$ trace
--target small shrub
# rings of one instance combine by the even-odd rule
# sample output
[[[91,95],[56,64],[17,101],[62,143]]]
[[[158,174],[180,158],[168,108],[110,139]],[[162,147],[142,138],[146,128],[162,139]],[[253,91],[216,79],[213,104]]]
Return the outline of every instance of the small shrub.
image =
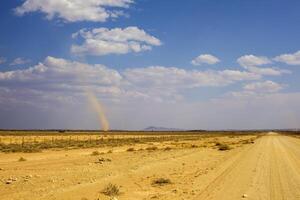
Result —
[[[173,148],[169,147],[165,147],[164,150],[167,151],[171,150]]]
[[[21,162],[26,161],[26,159],[22,157],[20,157],[18,161]]]
[[[120,190],[118,186],[114,184],[109,183],[101,192],[102,193],[105,195],[110,196],[116,196],[120,194]]]
[[[93,156],[96,156],[100,155],[100,152],[96,151],[94,151],[90,154]]]
[[[216,142],[215,145],[216,146],[218,146],[223,145],[219,142]]]
[[[113,151],[112,150],[108,150],[107,154],[108,153],[112,153]]]
[[[131,147],[126,150],[129,152],[135,151],[136,150],[132,147]]]
[[[198,146],[194,144],[193,145],[192,143],[191,148],[198,148]]]
[[[154,146],[150,146],[152,147],[147,147],[146,150],[153,151],[158,149],[158,147]]]
[[[241,143],[244,144],[253,144],[254,142],[254,140],[253,139],[250,139],[246,140],[242,140]]]
[[[231,148],[229,145],[225,144],[220,144],[219,146],[219,150],[222,151],[230,150]]]
[[[171,183],[170,179],[163,178],[159,178],[157,179],[156,179],[152,181],[152,185],[156,185],[163,186],[161,185],[171,184]]]

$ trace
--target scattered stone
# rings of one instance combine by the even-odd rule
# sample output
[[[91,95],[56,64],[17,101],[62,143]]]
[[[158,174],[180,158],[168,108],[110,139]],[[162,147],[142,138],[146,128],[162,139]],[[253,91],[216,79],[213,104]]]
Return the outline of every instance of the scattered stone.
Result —
[[[99,164],[103,164],[103,162],[111,162],[111,159],[107,158],[98,158],[98,159],[95,163]]]
[[[247,194],[243,194],[242,197],[243,198],[247,198],[249,196]]]
[[[14,177],[12,177],[8,178],[5,182],[7,184],[11,184],[16,181],[18,180],[18,179]]]
[[[33,177],[32,175],[27,175],[22,177],[25,179],[29,179]]]

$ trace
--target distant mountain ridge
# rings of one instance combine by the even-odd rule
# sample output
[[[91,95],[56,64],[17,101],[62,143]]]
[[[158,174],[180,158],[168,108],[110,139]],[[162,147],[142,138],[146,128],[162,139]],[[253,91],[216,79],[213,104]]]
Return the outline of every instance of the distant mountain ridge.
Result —
[[[183,131],[183,129],[172,128],[160,127],[152,126],[150,126],[142,130],[147,131]]]

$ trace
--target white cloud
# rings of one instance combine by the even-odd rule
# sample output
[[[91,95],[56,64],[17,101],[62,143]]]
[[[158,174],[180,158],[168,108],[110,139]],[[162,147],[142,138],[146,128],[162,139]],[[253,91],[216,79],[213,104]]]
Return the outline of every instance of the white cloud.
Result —
[[[155,66],[148,66],[150,67],[138,68],[129,68],[125,70],[122,74],[124,78],[130,85],[130,89],[136,91],[141,94],[144,94],[144,98],[153,100],[158,101],[168,101],[172,100],[176,101],[181,100],[185,98],[183,94],[187,90],[195,88],[208,87],[224,87],[231,84],[241,81],[254,80],[258,80],[262,76],[251,73],[243,71],[229,70],[218,71],[214,70],[203,71],[197,70],[187,70],[180,68],[175,67]]]
[[[215,64],[221,61],[216,57],[210,54],[203,54],[201,55],[200,55],[192,60],[191,63],[194,65],[208,64],[213,65],[211,64]]]
[[[208,71],[188,70],[178,68],[174,67],[154,66],[144,68],[133,68],[125,70],[124,76],[130,83],[134,83],[136,85],[143,86],[151,88],[178,88],[176,89],[193,88],[207,86],[225,86],[234,82],[238,81],[253,80],[257,80],[261,76],[247,72],[231,70],[216,71],[212,70]]]
[[[127,8],[135,1],[131,0],[71,0],[26,0],[23,4],[15,9],[16,15],[23,15],[30,12],[41,12],[46,14],[47,19],[52,20],[55,16],[67,22],[86,21],[100,22],[104,22],[111,18],[115,18],[119,16],[124,15],[123,11],[117,10],[121,8]],[[119,8],[115,9],[112,8]]]
[[[285,73],[287,74],[292,73],[288,70],[283,70],[275,68],[267,67],[264,68],[260,67],[251,66],[246,68],[250,72],[257,74],[269,76],[279,76]]]
[[[0,72],[0,82],[2,87],[6,92],[0,95],[7,97],[3,99],[8,100],[15,96],[15,101],[22,99],[23,104],[26,100],[31,103],[33,99],[28,97],[32,94],[42,102],[52,99],[51,101],[60,100],[72,101],[83,96],[87,87],[93,90],[99,97],[112,101],[118,101],[121,99],[141,99],[159,101],[176,101],[184,98],[183,90],[202,87],[223,87],[240,81],[257,80],[262,76],[245,71],[229,70],[218,71],[214,70],[203,71],[197,70],[187,70],[175,67],[153,66],[141,68],[129,68],[122,71],[118,71],[99,64],[93,65],[51,57],[47,57],[43,62],[26,69],[3,72]]]
[[[267,57],[251,55],[244,55],[237,59],[237,61],[240,65],[244,67],[259,66],[267,64],[270,64],[271,62]]]
[[[26,69],[3,72],[0,72],[0,83],[2,90],[0,94],[3,97],[2,102],[11,102],[8,104],[14,104],[13,101],[17,104],[32,104],[35,106],[48,107],[48,105],[65,104],[77,104],[83,100],[87,89],[92,90],[102,98],[111,100],[120,96],[122,92],[119,86],[122,80],[121,75],[117,71],[108,68],[102,65],[92,65],[51,57],[47,57],[43,62]]]
[[[276,61],[285,63],[289,65],[300,65],[300,51],[298,51],[293,54],[283,54],[276,57],[273,59]]]
[[[0,57],[0,64],[2,64],[6,62],[6,58],[2,57]]]
[[[13,60],[12,63],[9,64],[12,66],[17,65],[21,65],[26,64],[30,62],[31,62],[30,59],[21,58],[17,58]]]
[[[269,81],[259,82],[251,83],[247,84],[244,86],[244,90],[249,91],[255,92],[258,93],[272,93],[277,92],[283,89],[284,87],[284,86],[275,82],[271,81],[267,80]]]
[[[89,64],[51,57],[47,57],[43,62],[26,69],[0,72],[0,127],[13,128],[99,128],[98,118],[88,111],[88,107],[84,93],[86,88],[90,88],[106,107],[108,116],[113,128],[143,128],[150,125],[173,127],[194,129],[199,128],[221,129],[240,128],[269,128],[298,126],[300,117],[298,104],[300,97],[299,93],[292,94],[280,92],[284,85],[268,81],[260,81],[256,83],[245,84],[243,93],[206,100],[198,99],[194,101],[185,96],[188,91],[201,91],[201,87],[223,87],[230,84],[252,80],[261,80],[261,75],[246,71],[228,70],[190,70],[174,67],[156,66],[140,68],[128,68],[124,70],[117,70],[98,64]],[[25,113],[32,113],[32,118],[28,118]]]
[[[283,70],[275,68],[269,67],[262,67],[260,66],[272,63],[272,61],[266,57],[261,56],[249,55],[244,55],[237,59],[237,62],[243,67],[250,72],[258,74],[264,76],[264,75],[271,76],[278,76],[283,74],[284,73],[291,73],[291,72],[287,70]]]
[[[90,30],[83,29],[73,34],[72,37],[75,38],[79,37],[83,39],[83,43],[79,45],[72,45],[71,52],[78,55],[89,55],[100,56],[110,54],[125,54],[131,52],[139,52],[148,50],[152,50],[152,46],[161,46],[161,41],[155,37],[150,35],[143,30],[136,27],[128,27],[123,29],[121,28],[108,29],[106,28],[98,28]]]
[[[101,86],[110,85],[118,85],[122,78],[120,74],[116,71],[108,68],[102,65],[90,65],[78,62],[74,62],[63,59],[56,58],[52,57],[47,57],[44,62],[28,68],[27,69],[4,72],[0,72],[0,80],[3,84],[8,83],[13,83],[12,86],[25,87],[29,86],[26,84],[39,83],[44,83],[39,87],[46,87],[41,89],[51,88],[56,89],[64,89],[73,88],[79,86],[96,85]]]

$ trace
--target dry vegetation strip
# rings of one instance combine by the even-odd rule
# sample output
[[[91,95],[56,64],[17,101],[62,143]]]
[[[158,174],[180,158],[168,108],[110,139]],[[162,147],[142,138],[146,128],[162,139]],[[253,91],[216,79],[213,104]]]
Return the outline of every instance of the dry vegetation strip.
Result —
[[[33,152],[37,152],[48,149],[72,149],[102,147],[115,147],[127,145],[129,146],[137,144],[141,144],[157,142],[166,142],[171,141],[175,142],[182,141],[195,141],[200,140],[206,138],[213,138],[221,136],[235,137],[248,135],[248,133],[242,132],[243,133],[237,132],[233,136],[228,134],[228,132],[223,132],[223,134],[214,132],[209,132],[206,134],[200,134],[203,132],[183,132],[172,135],[173,132],[167,132],[162,135],[149,135],[145,132],[141,132],[145,135],[130,135],[126,132],[119,132],[120,135],[100,136],[102,135],[75,135],[79,132],[61,133],[58,135],[54,135],[51,131],[48,136],[41,132],[34,132],[32,133],[27,131],[25,132],[18,132],[18,135],[14,132],[9,131],[6,133],[2,131],[0,135],[0,151],[8,153],[11,152],[25,152],[29,153]],[[147,150],[155,150],[158,148],[156,147],[148,147]],[[193,144],[191,147],[195,148],[199,146]],[[250,141],[244,141],[245,144]],[[135,149],[130,149],[127,151],[131,151]],[[262,134],[258,134],[259,137]],[[152,148],[157,148],[155,149],[150,149]],[[252,140],[249,142],[253,142]]]
[[[14,140],[10,143],[0,143],[0,151],[5,152],[38,152],[44,149],[75,149],[82,148],[105,147],[115,147],[127,145],[133,145],[138,143],[142,144],[145,143],[158,142],[182,140],[194,140],[201,139],[203,136],[170,136],[166,137],[152,137],[130,138],[120,138],[98,139],[79,140],[75,139],[59,139],[47,140],[37,141],[25,142],[21,140],[18,141]]]

